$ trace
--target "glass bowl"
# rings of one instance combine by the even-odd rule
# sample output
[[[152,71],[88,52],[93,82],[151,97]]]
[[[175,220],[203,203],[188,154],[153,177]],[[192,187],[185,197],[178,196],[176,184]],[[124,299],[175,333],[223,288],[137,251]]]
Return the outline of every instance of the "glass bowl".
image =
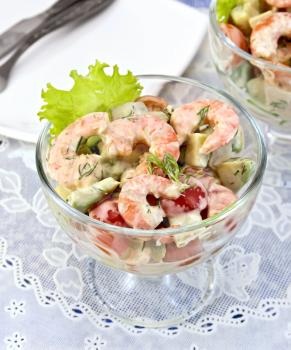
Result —
[[[254,120],[243,107],[227,94],[190,79],[167,76],[151,75],[140,75],[139,80],[144,87],[143,94],[162,95],[173,107],[200,98],[219,99],[233,106],[239,116],[241,125],[244,131],[246,148],[240,155],[250,157],[256,161],[256,167],[252,177],[239,193],[239,198],[235,203],[218,214],[199,223],[177,228],[158,230],[144,230],[118,227],[95,220],[68,205],[54,190],[56,183],[49,177],[47,169],[47,156],[49,149],[50,125],[45,126],[39,138],[36,149],[36,164],[44,193],[54,215],[62,228],[87,255],[93,258],[88,264],[88,282],[98,300],[116,315],[136,324],[151,326],[163,326],[188,317],[203,305],[208,297],[213,280],[211,257],[221,250],[242,226],[254,203],[262,180],[266,164],[266,152],[261,133]],[[202,286],[195,288],[182,282],[180,271],[199,264],[199,280],[203,281]]]
[[[244,105],[248,107],[255,116],[268,124],[272,136],[287,141],[291,141],[291,67],[283,65],[276,65],[266,60],[257,58],[236,46],[223,32],[220,28],[216,15],[216,0],[213,0],[210,6],[210,16],[209,37],[211,54],[216,69],[228,92]]]

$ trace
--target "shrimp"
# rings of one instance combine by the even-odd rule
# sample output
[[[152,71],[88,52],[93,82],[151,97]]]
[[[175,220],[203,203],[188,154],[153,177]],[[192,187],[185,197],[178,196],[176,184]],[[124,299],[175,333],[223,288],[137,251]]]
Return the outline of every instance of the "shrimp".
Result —
[[[214,130],[207,138],[200,150],[201,153],[208,154],[225,145],[233,138],[237,131],[239,126],[239,117],[232,107],[221,101],[217,100],[198,100],[180,107],[175,110],[172,115],[171,122],[178,135],[178,139],[181,145],[186,140],[186,136],[197,129],[200,123],[209,124]]]
[[[275,63],[280,62],[280,57],[283,56],[286,60],[286,52],[283,51],[279,49],[279,56],[278,53],[278,42],[279,38],[284,36],[290,38],[291,38],[291,13],[283,12],[277,12],[267,17],[261,21],[253,28],[250,39],[250,43],[251,51],[254,56],[270,60]]]
[[[237,196],[229,189],[226,187],[219,184],[214,181],[211,181],[208,188],[207,187],[208,197],[208,217],[210,217],[214,215],[219,213],[227,207],[232,204],[237,200]]]
[[[220,212],[228,206],[235,202],[237,200],[237,196],[229,189],[226,187],[221,185],[219,179],[214,175],[216,175],[213,171],[204,169],[200,169],[192,167],[187,167],[183,169],[183,173],[187,175],[187,174],[191,174],[197,178],[202,184],[206,190],[208,195],[207,199],[208,201],[207,208],[208,206],[207,216],[210,217]]]
[[[291,0],[266,0],[266,1],[268,4],[277,8],[286,8],[291,7]]]
[[[199,113],[204,107],[208,105],[209,101],[207,100],[199,100],[191,103],[182,105],[174,110],[171,116],[170,123],[173,127],[177,133],[178,139],[180,145],[184,143],[186,139],[188,134],[189,134],[197,129],[201,120]]]
[[[98,135],[104,132],[109,122],[108,113],[97,112],[99,113],[92,113],[78,119],[63,130],[54,142],[50,150],[48,162],[48,168],[50,176],[60,184],[60,185],[70,189],[75,189],[78,187],[85,187],[101,179],[102,179],[102,167],[100,164],[101,157],[96,154],[84,154],[78,155],[77,152],[78,144],[82,137],[86,138],[94,135]]]
[[[147,200],[147,195],[151,194],[158,198],[176,199],[181,195],[181,191],[183,190],[185,185],[175,183],[165,178],[159,176],[146,174],[148,175],[140,175],[128,180],[123,186],[119,195],[118,202],[118,208],[121,215],[127,224],[134,228],[145,229],[154,229],[163,221],[163,217],[166,217],[164,210],[158,206],[150,206]]]
[[[186,175],[192,175],[201,182],[203,186],[207,189],[212,181],[216,180],[216,183],[220,183],[220,182],[217,175],[212,169],[208,168],[198,168],[191,166],[186,166],[182,169],[182,173]]]
[[[239,125],[239,118],[237,114],[234,109],[225,103],[221,101],[216,100],[212,100],[209,105],[209,109],[207,114],[205,118],[205,123],[207,123],[214,129],[212,133],[208,136],[206,140],[203,144],[200,150],[201,154],[208,154],[223,146],[229,142],[235,135],[238,129]]]
[[[119,119],[111,122],[104,134],[102,153],[103,156],[108,157],[128,156],[132,151],[134,146],[139,143],[145,143],[150,147],[149,151],[162,159],[165,154],[169,152],[177,161],[180,153],[179,148],[179,144],[177,140],[177,136],[173,128],[165,121],[153,116],[145,115],[140,117],[131,119]]]
[[[136,98],[136,102],[142,102],[145,104],[149,111],[162,111],[166,108],[168,104],[163,98],[155,96],[147,95],[143,96],[142,96],[137,99]]]

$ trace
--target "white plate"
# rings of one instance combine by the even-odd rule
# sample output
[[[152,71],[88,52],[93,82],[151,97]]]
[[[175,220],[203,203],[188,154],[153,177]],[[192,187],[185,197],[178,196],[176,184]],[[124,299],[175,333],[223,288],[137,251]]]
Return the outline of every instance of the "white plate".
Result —
[[[71,69],[75,69],[84,74],[90,64],[94,63],[96,59],[111,64],[118,64],[124,72],[129,69],[135,74],[158,74],[181,75],[194,56],[204,36],[207,25],[207,17],[196,10],[175,0],[117,0],[102,13],[89,21],[79,26],[70,25],[57,31],[42,39],[26,52],[19,60],[12,72],[8,87],[0,96],[0,133],[7,136],[35,143],[41,127],[37,117],[37,113],[42,103],[40,95],[47,82],[51,82],[55,86],[59,88],[69,88],[72,82],[68,75]],[[53,2],[52,0],[28,0],[24,1],[14,0],[9,0],[1,7],[0,18],[0,33],[23,17],[28,17],[43,10]]]

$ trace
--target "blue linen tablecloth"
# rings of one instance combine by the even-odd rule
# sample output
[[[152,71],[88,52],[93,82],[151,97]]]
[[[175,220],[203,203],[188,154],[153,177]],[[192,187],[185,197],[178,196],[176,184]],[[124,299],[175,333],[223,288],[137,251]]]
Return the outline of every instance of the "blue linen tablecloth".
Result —
[[[211,1],[209,0],[178,0],[188,5],[195,7],[202,8],[200,7],[204,8],[208,7]]]

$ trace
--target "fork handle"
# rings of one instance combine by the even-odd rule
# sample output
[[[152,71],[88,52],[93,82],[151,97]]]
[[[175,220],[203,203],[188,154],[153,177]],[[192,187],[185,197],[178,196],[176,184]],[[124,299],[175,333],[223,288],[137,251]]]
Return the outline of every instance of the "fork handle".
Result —
[[[50,16],[55,15],[61,12],[67,8],[78,2],[82,3],[83,0],[58,0],[49,7],[48,9],[38,15],[46,16],[44,17],[46,18]]]
[[[5,78],[7,82],[11,69],[12,71],[13,66],[19,57],[33,44],[38,40],[47,34],[76,19],[80,21],[90,17],[97,13],[101,11],[115,0],[84,0],[73,5],[65,11],[58,14],[49,20],[43,22],[35,29],[24,37],[22,42],[18,48],[0,67],[0,71],[2,79]]]
[[[4,33],[0,34],[0,59],[16,48],[26,35],[31,32],[36,28],[44,21],[50,17],[54,16],[80,0],[59,0],[50,7],[44,11],[32,17],[27,18],[20,21],[15,24],[7,30]]]

